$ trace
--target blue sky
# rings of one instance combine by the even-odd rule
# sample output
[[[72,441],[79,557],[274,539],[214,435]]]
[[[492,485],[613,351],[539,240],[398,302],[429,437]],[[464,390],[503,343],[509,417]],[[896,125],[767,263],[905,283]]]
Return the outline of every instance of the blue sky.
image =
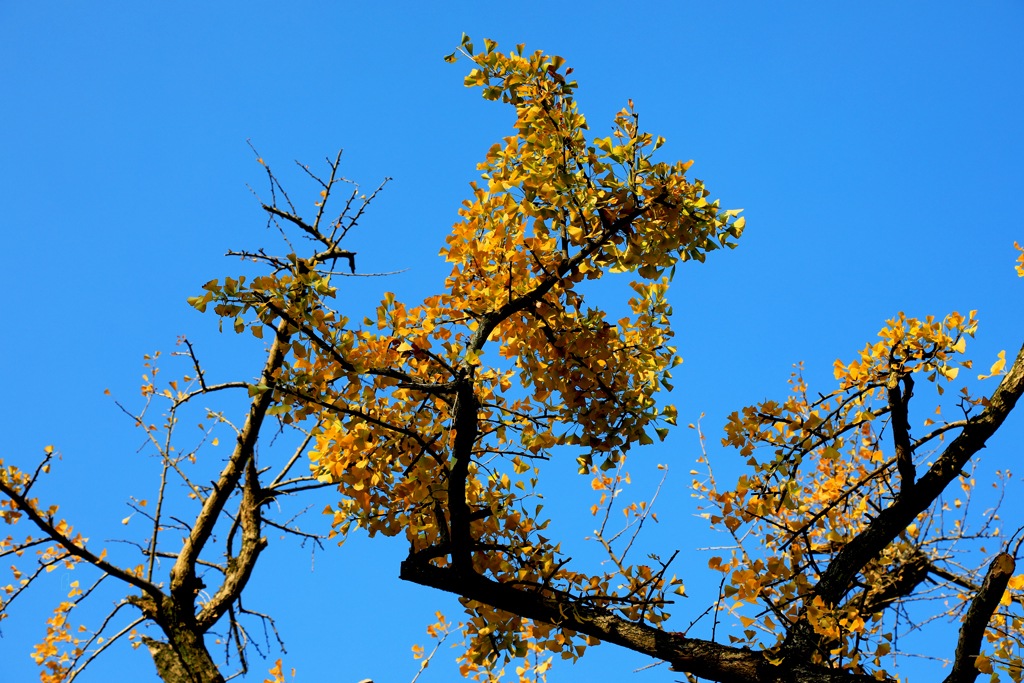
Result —
[[[739,249],[681,269],[672,294],[683,364],[674,396],[684,424],[703,414],[715,464],[735,477],[737,456],[716,446],[725,414],[753,401],[782,396],[793,363],[805,360],[812,388],[829,389],[832,359],[852,356],[898,310],[917,316],[978,309],[982,327],[969,352],[986,368],[1001,348],[1012,354],[1024,338],[1024,296],[1012,269],[1014,240],[1024,241],[1017,207],[1024,182],[1021,3],[807,3],[421,3],[233,2],[5,2],[0,5],[0,181],[4,199],[0,222],[8,281],[0,354],[6,365],[0,458],[28,466],[52,442],[65,454],[42,495],[60,504],[77,526],[93,539],[119,538],[128,495],[143,495],[151,462],[136,452],[141,440],[103,391],[129,403],[137,397],[142,356],[188,335],[221,378],[254,375],[260,350],[255,341],[217,335],[215,322],[184,304],[207,280],[237,271],[226,250],[276,245],[247,184],[262,191],[264,179],[246,140],[279,170],[295,159],[313,165],[344,147],[344,174],[372,188],[386,175],[395,178],[350,242],[363,271],[409,270],[391,278],[358,280],[344,302],[360,313],[386,289],[411,302],[437,291],[447,270],[436,255],[486,148],[510,131],[511,113],[461,86],[467,63],[444,64],[463,33],[563,55],[576,70],[580,105],[597,136],[629,97],[635,101],[643,128],[667,138],[663,160],[695,159],[692,170],[727,207],[744,207],[748,227]],[[274,539],[250,593],[254,606],[275,614],[300,681],[405,683],[417,669],[408,653],[436,608],[458,617],[454,600],[396,580],[402,544],[360,540],[318,554],[311,574],[309,552]],[[685,427],[635,460],[634,472],[669,462],[672,474],[660,501],[664,521],[652,536],[665,553],[715,544],[694,517],[687,473],[699,449]],[[0,625],[5,681],[35,680],[27,645],[38,640],[47,604],[61,594],[58,577]],[[657,682],[677,679],[665,666],[630,675],[647,661],[604,645],[575,667],[556,667],[552,682],[597,677]],[[156,680],[147,654],[120,647],[104,657],[84,680]],[[675,608],[680,630],[708,604],[706,553],[694,552],[682,562],[691,598]],[[978,476],[1015,463],[1024,423],[1018,414],[988,450]],[[444,648],[420,682],[452,680],[451,652]],[[928,664],[910,660],[900,670],[912,680],[930,680]],[[563,522],[566,537],[586,533],[589,516]],[[270,664],[256,660],[248,680],[259,680]],[[307,201],[296,174],[294,199]]]

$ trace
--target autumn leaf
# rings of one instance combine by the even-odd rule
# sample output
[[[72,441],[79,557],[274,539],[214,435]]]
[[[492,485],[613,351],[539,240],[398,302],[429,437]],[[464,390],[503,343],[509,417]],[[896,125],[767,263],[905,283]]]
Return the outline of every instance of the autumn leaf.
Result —
[[[1004,368],[1006,363],[1005,350],[999,352],[997,360],[991,367],[988,374],[979,374],[977,379],[981,380],[1004,374]]]

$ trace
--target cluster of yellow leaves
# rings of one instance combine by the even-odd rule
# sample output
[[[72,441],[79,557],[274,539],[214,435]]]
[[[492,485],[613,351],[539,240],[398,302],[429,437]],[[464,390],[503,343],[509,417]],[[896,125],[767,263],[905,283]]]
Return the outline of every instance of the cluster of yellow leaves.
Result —
[[[928,561],[957,536],[959,521],[947,530],[929,510],[861,571],[861,588],[831,610],[813,592],[820,570],[883,509],[892,502],[897,491],[895,458],[884,454],[879,432],[887,429],[894,389],[908,401],[913,376],[922,377],[942,395],[941,381],[953,381],[960,367],[971,368],[971,361],[957,359],[965,350],[965,338],[975,334],[977,323],[973,311],[966,317],[953,313],[942,320],[909,318],[901,313],[879,332],[880,341],[866,346],[854,361],[834,363],[839,388],[831,394],[811,396],[799,370],[791,377],[791,395],[782,403],[769,400],[729,415],[722,444],[735,447],[746,458],[752,472],[741,476],[734,487],[719,489],[713,477],[693,482],[699,496],[709,500],[715,511],[706,515],[714,526],[722,527],[735,538],[736,548],[731,557],[713,557],[708,566],[727,575],[720,607],[736,615],[743,628],[742,635],[729,636],[735,641],[772,648],[784,639],[789,625],[803,613],[839,662],[851,669],[861,671],[880,670],[881,658],[891,650],[891,622],[884,620],[885,611],[921,581]],[[914,449],[942,436],[948,423],[942,423],[912,442]],[[972,399],[963,388],[960,406],[983,404],[985,399]],[[1020,646],[1017,637],[1001,641],[1007,648]],[[965,476],[961,483],[968,494],[974,482]],[[754,617],[746,615],[758,604]],[[927,418],[925,428],[936,424]]]
[[[460,676],[483,683],[498,683],[506,678],[507,672],[514,670],[517,681],[544,683],[553,661],[553,653],[561,652],[563,658],[579,657],[587,645],[579,643],[569,644],[575,634],[546,625],[496,612],[492,615],[497,621],[490,621],[480,611],[467,622],[452,624],[438,611],[437,621],[427,627],[427,632],[440,645],[452,631],[457,629],[463,633],[463,651],[458,657]],[[422,646],[416,645],[413,649],[414,657],[421,660],[424,669],[437,649],[427,657]],[[475,610],[482,606],[475,604],[471,608]]]
[[[0,461],[0,489],[4,494],[0,504],[0,516],[8,525],[16,524],[29,513],[39,517],[50,531],[48,535],[29,536],[17,541],[12,535],[0,539],[0,557],[12,556],[16,563],[9,566],[14,581],[0,588],[0,620],[6,618],[9,605],[35,581],[59,568],[69,571],[74,569],[81,560],[71,553],[65,545],[85,548],[87,539],[77,532],[65,521],[56,517],[58,506],[41,507],[37,498],[27,496],[37,476],[50,472],[49,460],[56,454],[52,445],[43,449],[46,457],[35,473],[29,473]],[[85,595],[77,580],[69,582],[67,598],[55,606],[53,615],[46,623],[46,635],[35,646],[32,657],[41,668],[40,679],[44,683],[58,683],[64,680],[73,661],[83,654],[83,639],[72,634],[67,615]],[[17,562],[24,562],[29,551],[33,557],[34,568],[29,569]],[[85,626],[78,626],[77,633],[85,631]]]
[[[655,397],[679,361],[670,343],[668,273],[679,260],[703,260],[707,251],[732,245],[744,226],[736,211],[721,211],[700,182],[686,179],[687,164],[655,163],[650,156],[663,142],[639,130],[632,104],[616,116],[612,136],[589,142],[562,59],[519,50],[504,56],[488,41],[486,52],[475,56],[468,41],[463,48],[476,64],[466,84],[483,87],[485,98],[512,104],[516,113],[515,133],[492,147],[481,166],[484,181],[475,184],[442,254],[453,266],[444,292],[410,308],[388,295],[362,329],[347,328],[342,318],[306,320],[331,347],[315,344],[291,365],[326,416],[312,458],[319,478],[336,483],[344,496],[332,513],[342,533],[355,523],[372,533],[405,534],[417,550],[440,546],[446,541],[447,471],[458,434],[452,423],[455,405],[446,388],[470,375],[479,409],[466,495],[472,510],[487,511],[472,522],[472,538],[498,551],[475,554],[475,570],[519,585],[591,595],[617,605],[626,616],[658,623],[663,619],[661,593],[671,582],[649,566],[621,568],[622,591],[611,584],[612,574],[596,576],[568,570],[557,546],[543,536],[542,505],[529,502],[540,471],[535,463],[560,446],[577,446],[579,471],[592,476],[619,464],[632,445],[652,442],[650,429],[664,439],[664,424],[674,424],[675,408],[658,406]],[[465,628],[470,644],[465,666],[493,667],[499,651],[521,657],[532,645],[575,658],[584,646],[573,636],[475,604]],[[600,279],[607,271],[633,273],[629,313],[613,321],[601,310],[587,306],[579,283]]]
[[[36,645],[31,655],[36,664],[41,667],[40,676],[41,683],[61,683],[65,681],[73,661],[83,654],[83,639],[73,636],[67,614],[77,605],[77,601],[63,601],[55,607],[53,616],[46,623],[47,630],[43,641]],[[77,582],[73,582],[69,598],[81,595]],[[83,626],[78,626],[76,631],[80,633],[87,629]]]
[[[663,438],[677,411],[656,401],[677,363],[666,293],[677,262],[704,259],[708,251],[734,246],[745,225],[737,210],[723,210],[700,181],[686,178],[690,163],[657,163],[652,157],[664,141],[640,130],[632,102],[615,116],[611,136],[589,140],[564,60],[538,52],[501,54],[491,40],[478,55],[467,37],[459,50],[474,63],[465,84],[482,88],[484,98],[509,104],[515,113],[514,131],[489,150],[441,255],[452,265],[443,292],[410,307],[387,293],[375,313],[356,326],[326,305],[336,292],[326,276],[293,254],[265,276],[210,281],[190,303],[202,312],[209,306],[237,332],[285,329],[291,341],[288,355],[273,382],[251,386],[250,393],[273,392],[272,414],[287,422],[313,417],[317,422],[311,468],[319,481],[337,484],[342,500],[326,509],[342,537],[354,526],[373,534],[405,535],[415,552],[426,553],[441,567],[450,561],[443,550],[451,534],[450,476],[457,451],[471,454],[464,486],[472,543],[489,550],[472,554],[474,571],[536,591],[566,591],[655,624],[665,619],[663,591],[681,584],[661,567],[623,565],[597,577],[568,569],[559,547],[543,535],[547,525],[535,490],[542,463],[560,447],[571,447],[581,474],[597,478],[620,465],[632,446]],[[525,622],[475,604],[465,625],[470,645],[465,663],[491,670],[502,656],[522,657],[526,642],[543,642],[542,649],[575,658],[585,646],[575,635]],[[582,285],[608,273],[628,273],[632,293],[617,320],[586,302]],[[474,424],[454,424],[466,400],[476,407]],[[544,674],[534,662],[531,676]]]
[[[315,330],[325,332],[327,337],[295,339],[290,345],[291,361],[284,364],[279,375],[279,387],[303,388],[308,382],[307,371],[310,367],[308,356],[312,344],[317,343],[323,346],[337,342],[332,335],[349,321],[326,307],[325,300],[337,295],[329,274],[324,275],[299,263],[294,253],[287,256],[293,267],[289,270],[277,269],[272,273],[247,280],[246,276],[209,281],[203,287],[205,294],[188,298],[189,304],[204,313],[210,304],[214,303],[214,312],[224,320],[229,320],[235,334],[248,330],[255,338],[262,339],[268,327],[272,336],[275,326],[287,321],[286,330],[294,338],[298,327],[307,325]],[[314,410],[293,392],[277,391],[274,395],[274,404],[267,413],[288,425],[309,417]],[[253,396],[271,390],[266,384],[254,384],[249,387],[249,395]]]
[[[263,683],[285,683],[285,677],[282,660],[281,659],[277,659],[274,666],[269,670],[270,678],[266,678]],[[291,671],[291,677],[295,678],[295,670],[294,667]]]
[[[957,377],[959,366],[970,368],[972,363],[968,360],[953,363],[955,354],[963,354],[966,347],[966,336],[973,337],[977,328],[976,311],[970,311],[967,319],[955,312],[938,322],[931,315],[923,321],[900,314],[879,332],[880,341],[866,346],[860,353],[860,358],[844,365],[839,359],[835,363],[835,375],[842,391],[856,387],[873,391],[883,387],[892,388],[897,381],[909,373],[920,372],[930,373],[926,379],[934,381],[937,373],[950,382]]]
[[[331,393],[331,406],[349,417],[324,428],[315,457],[321,475],[348,482],[344,488],[370,517],[405,499],[431,500],[445,494],[428,487],[438,479],[428,466],[417,493],[408,490],[419,466],[438,459],[451,438],[448,399],[415,388],[423,386],[442,388],[461,372],[473,372],[485,431],[479,451],[508,454],[512,443],[523,448],[512,460],[514,475],[529,471],[528,459],[546,455],[555,445],[583,446],[582,471],[588,471],[594,454],[604,454],[609,467],[634,443],[651,441],[644,428],[654,420],[674,420],[674,410],[657,408],[653,396],[678,360],[669,340],[666,268],[681,258],[699,258],[739,233],[743,224],[705,200],[703,185],[686,181],[683,168],[650,162],[651,137],[635,130],[635,115],[624,109],[617,118],[616,147],[587,145],[583,135],[586,125],[571,96],[574,85],[558,73],[562,60],[537,53],[503,55],[492,49],[474,58],[478,66],[468,80],[486,87],[485,96],[515,104],[517,133],[493,148],[482,166],[487,187],[476,186],[442,253],[453,265],[447,293],[427,298],[421,307],[408,308],[388,295],[366,330],[324,329],[333,338],[330,356],[317,349],[295,365],[310,377],[345,385]],[[601,277],[613,265],[635,272],[643,278],[632,283],[631,315],[611,323],[603,311],[587,307],[576,284]],[[515,366],[484,366],[484,343],[473,343],[482,322],[496,321],[486,341]],[[508,476],[479,485],[501,501]],[[612,171],[620,156],[631,171],[625,179]],[[403,518],[385,528],[392,533],[409,526]],[[403,474],[400,491],[389,490],[396,472]],[[613,229],[615,222],[636,212],[635,220]]]

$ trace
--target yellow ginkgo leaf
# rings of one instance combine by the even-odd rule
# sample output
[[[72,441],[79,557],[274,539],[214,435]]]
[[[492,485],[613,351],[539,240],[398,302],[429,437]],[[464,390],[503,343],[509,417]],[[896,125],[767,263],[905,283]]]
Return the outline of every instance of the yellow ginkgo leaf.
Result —
[[[1006,361],[1005,356],[1005,350],[1001,350],[998,355],[998,360],[992,365],[988,374],[986,375],[978,375],[978,380],[987,379],[998,375],[1003,374]]]

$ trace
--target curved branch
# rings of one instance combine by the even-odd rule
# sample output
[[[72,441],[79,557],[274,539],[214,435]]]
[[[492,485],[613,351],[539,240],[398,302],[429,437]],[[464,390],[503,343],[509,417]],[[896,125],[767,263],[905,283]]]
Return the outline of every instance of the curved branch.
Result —
[[[466,575],[451,568],[441,568],[410,558],[401,564],[400,579],[445,591],[513,613],[522,617],[572,630],[670,663],[673,670],[686,672],[714,681],[733,683],[756,683],[797,680],[808,683],[878,683],[874,676],[828,668],[801,660],[772,664],[763,652],[723,645],[715,642],[687,637],[680,633],[663,631],[649,625],[633,622],[583,600],[518,589],[477,574]]]

